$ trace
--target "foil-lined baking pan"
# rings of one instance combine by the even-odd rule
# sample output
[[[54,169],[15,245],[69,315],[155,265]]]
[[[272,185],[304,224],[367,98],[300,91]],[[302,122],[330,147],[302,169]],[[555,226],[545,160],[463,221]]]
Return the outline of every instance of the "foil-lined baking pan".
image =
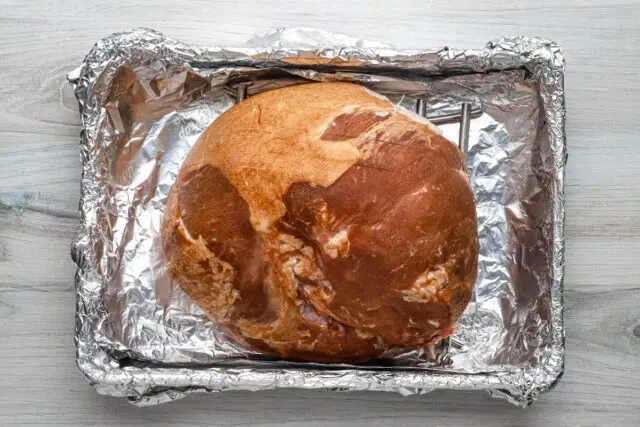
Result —
[[[77,70],[70,75],[80,107],[82,121],[81,152],[83,166],[80,203],[81,221],[71,252],[78,267],[76,332],[77,362],[84,375],[100,393],[126,397],[134,404],[145,405],[176,399],[193,392],[290,387],[342,390],[379,390],[413,394],[439,389],[481,389],[525,407],[555,384],[563,372],[564,176],[566,158],[564,90],[564,60],[560,46],[547,40],[524,37],[500,38],[480,50],[400,51],[387,46],[307,29],[280,30],[251,39],[249,48],[209,48],[186,45],[151,30],[143,29],[111,36],[97,43]],[[249,96],[269,89],[312,81],[347,81],[361,84],[414,111],[419,104],[430,118],[454,117],[463,102],[482,112],[470,122],[467,162],[477,206],[480,243],[479,274],[473,298],[451,338],[422,351],[394,350],[380,359],[360,366],[296,363],[265,358],[227,339],[170,279],[164,269],[160,240],[160,226],[166,199],[182,161],[203,130],[234,103],[239,90]],[[441,124],[443,135],[456,142],[458,123]]]

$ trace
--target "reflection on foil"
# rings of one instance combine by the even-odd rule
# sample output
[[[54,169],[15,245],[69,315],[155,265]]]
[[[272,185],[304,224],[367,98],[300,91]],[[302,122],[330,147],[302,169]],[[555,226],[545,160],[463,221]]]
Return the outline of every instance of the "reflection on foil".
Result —
[[[565,156],[563,82],[564,60],[557,45],[544,40],[521,37],[500,39],[481,51],[402,52],[345,46],[302,51],[278,47],[255,49],[210,49],[187,46],[146,29],[105,38],[95,46],[72,79],[82,114],[82,221],[73,245],[73,255],[78,267],[76,337],[79,367],[101,393],[128,397],[137,404],[152,404],[179,398],[190,392],[287,387],[360,390],[386,390],[408,394],[440,389],[485,389],[524,407],[556,382],[563,370],[564,340],[562,313],[564,186]],[[480,241],[479,274],[475,294],[450,340],[423,350],[393,350],[382,359],[363,366],[304,364],[266,359],[226,338],[169,278],[164,268],[159,231],[166,199],[182,161],[205,127],[234,104],[239,87],[250,96],[263,91],[311,81],[347,81],[362,84],[414,112],[420,98],[429,117],[458,113],[462,101],[482,108],[482,115],[471,121],[467,163],[476,199]],[[264,41],[286,36],[287,45],[297,33],[308,43],[310,30],[289,30],[266,35]],[[457,142],[458,123],[440,125],[445,137]],[[326,32],[321,39],[327,47]]]

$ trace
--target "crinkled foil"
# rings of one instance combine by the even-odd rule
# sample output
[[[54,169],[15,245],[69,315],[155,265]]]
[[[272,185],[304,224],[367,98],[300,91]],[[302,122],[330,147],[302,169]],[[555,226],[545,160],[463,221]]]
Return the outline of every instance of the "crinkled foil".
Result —
[[[181,398],[189,393],[242,389],[251,390],[291,387],[342,390],[379,390],[413,394],[439,389],[482,389],[524,407],[553,386],[563,372],[564,350],[563,309],[565,120],[563,83],[564,61],[560,47],[550,41],[524,37],[501,38],[478,51],[443,50],[427,52],[396,51],[385,46],[306,29],[278,31],[251,40],[252,48],[230,49],[191,47],[146,29],[110,36],[97,43],[70,80],[74,83],[82,119],[81,148],[82,164],[81,222],[71,251],[78,267],[76,337],[78,367],[100,393],[126,397],[140,406]],[[412,110],[419,98],[425,100],[429,118],[457,112],[463,100],[483,109],[481,115],[472,120],[467,161],[477,205],[480,241],[479,274],[473,299],[450,340],[423,351],[396,351],[364,366],[305,364],[265,359],[225,338],[167,275],[163,263],[159,231],[166,199],[182,161],[204,128],[234,104],[237,87],[246,85],[248,95],[282,86],[306,82],[337,80],[359,83]],[[452,123],[440,126],[446,137],[456,142],[459,125]]]

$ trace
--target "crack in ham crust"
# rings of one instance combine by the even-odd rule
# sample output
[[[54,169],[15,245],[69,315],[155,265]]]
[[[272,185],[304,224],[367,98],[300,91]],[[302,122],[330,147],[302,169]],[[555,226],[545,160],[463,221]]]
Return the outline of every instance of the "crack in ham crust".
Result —
[[[252,97],[223,114],[205,131],[184,162],[170,195],[163,224],[163,247],[169,272],[191,298],[233,338],[258,351],[287,358],[323,362],[355,362],[375,358],[391,347],[422,347],[451,333],[451,327],[468,303],[477,272],[478,239],[473,197],[460,150],[426,125],[396,111],[393,104],[359,86],[343,83],[316,83],[273,90]]]

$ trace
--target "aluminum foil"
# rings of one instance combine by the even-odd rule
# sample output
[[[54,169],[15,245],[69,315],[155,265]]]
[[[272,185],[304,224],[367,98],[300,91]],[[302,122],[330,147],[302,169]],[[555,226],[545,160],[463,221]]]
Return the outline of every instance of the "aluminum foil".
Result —
[[[134,404],[145,405],[176,399],[193,392],[290,387],[342,390],[382,390],[409,394],[441,389],[482,389],[524,407],[555,384],[563,372],[564,350],[563,308],[565,119],[563,83],[564,61],[560,47],[550,41],[524,37],[500,38],[480,50],[398,51],[387,46],[308,29],[280,30],[250,40],[251,48],[224,49],[188,46],[146,28],[108,37],[95,45],[80,68],[70,75],[80,107],[82,121],[81,146],[82,163],[81,222],[71,252],[78,267],[76,337],[78,366],[99,393],[128,397]],[[306,364],[266,359],[227,339],[170,279],[164,268],[160,240],[160,226],[166,199],[182,161],[203,130],[233,104],[238,86],[245,86],[249,95],[274,88],[311,81],[356,81],[412,110],[419,98],[425,101],[429,118],[457,112],[464,100],[483,110],[471,123],[467,163],[477,204],[480,242],[479,275],[473,299],[450,340],[423,351],[396,350],[364,366]],[[457,141],[458,124],[441,125],[445,137]]]

